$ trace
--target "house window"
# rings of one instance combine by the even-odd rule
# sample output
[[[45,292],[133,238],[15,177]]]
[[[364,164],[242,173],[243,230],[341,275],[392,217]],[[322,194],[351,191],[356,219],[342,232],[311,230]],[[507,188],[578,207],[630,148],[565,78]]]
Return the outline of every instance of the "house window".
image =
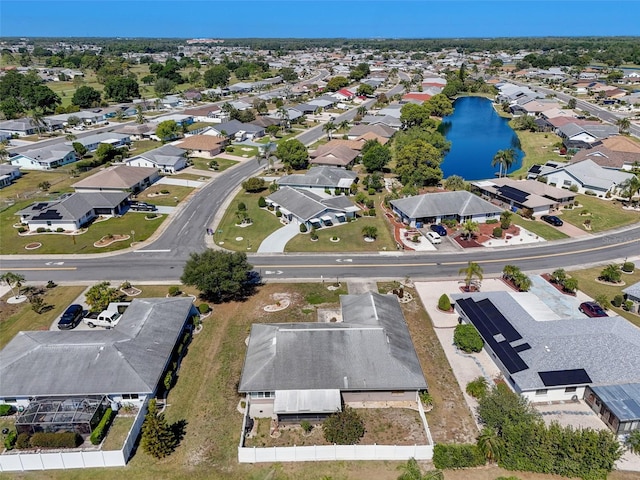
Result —
[[[139,395],[137,394],[122,394],[122,399],[125,400],[137,400],[139,397]]]
[[[251,392],[250,396],[254,399],[273,398],[275,398],[275,392]]]
[[[564,180],[563,183],[564,186],[571,186],[572,182],[571,180]]]
[[[575,393],[577,391],[577,387],[566,387],[565,389],[565,393]]]
[[[547,389],[539,389],[535,391],[535,395],[538,396],[543,396],[547,395],[548,391]]]
[[[6,404],[15,403],[17,402],[17,399],[15,398],[5,398],[2,403],[8,403]]]

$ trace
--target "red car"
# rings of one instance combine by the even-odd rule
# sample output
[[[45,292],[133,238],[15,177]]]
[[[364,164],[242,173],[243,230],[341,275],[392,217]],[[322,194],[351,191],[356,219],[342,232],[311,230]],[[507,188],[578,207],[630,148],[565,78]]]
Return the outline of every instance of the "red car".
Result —
[[[608,317],[608,316],[602,307],[598,303],[594,302],[582,302],[579,307],[579,311],[583,313],[589,317]]]

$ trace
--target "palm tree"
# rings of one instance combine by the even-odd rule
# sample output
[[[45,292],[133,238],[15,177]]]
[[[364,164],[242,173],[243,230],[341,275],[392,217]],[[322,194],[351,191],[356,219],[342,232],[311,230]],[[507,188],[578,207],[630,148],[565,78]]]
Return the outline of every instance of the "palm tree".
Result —
[[[42,127],[44,126],[44,116],[43,112],[39,109],[34,109],[31,115],[31,119],[32,125],[37,128],[36,129],[38,133],[38,138],[42,137],[41,136]]]
[[[467,266],[460,269],[458,274],[465,274],[465,285],[467,292],[470,288],[471,284],[474,277],[477,277],[480,282],[483,278],[483,271],[479,264],[472,262],[468,262]]]
[[[515,150],[511,148],[510,149],[500,150],[496,153],[492,160],[491,166],[500,165],[499,177],[502,177],[502,171],[504,166],[505,176],[508,170],[515,161]]]
[[[629,118],[620,118],[616,123],[616,124],[619,128],[621,133],[628,133],[629,130],[631,125]]]
[[[511,219],[513,215],[514,214],[510,211],[506,210],[501,213],[500,218],[501,228],[504,229],[508,229],[511,224]]]
[[[636,193],[640,192],[640,178],[634,175],[623,181],[620,185],[623,195],[627,198],[630,203],[632,197],[636,195]]]
[[[462,226],[463,228],[463,232],[464,236],[468,239],[476,232],[480,229],[479,228],[478,223],[471,220],[467,220]]]
[[[477,439],[477,445],[480,451],[484,454],[486,459],[490,462],[499,462],[502,456],[504,449],[504,442],[495,429],[491,427],[484,427],[480,433],[479,437]]]
[[[6,161],[9,157],[9,152],[4,144],[0,144],[0,162],[2,162]]]
[[[14,273],[9,271],[5,273],[0,276],[0,281],[5,282],[12,292],[14,298],[18,298],[20,295],[20,288],[25,280],[25,277],[22,275]],[[17,295],[14,289],[17,288]]]
[[[74,135],[75,134],[70,133],[66,135],[65,138],[67,141],[72,142],[78,138]]]
[[[336,126],[334,122],[330,121],[323,125],[323,131],[327,133],[328,139],[331,140],[332,138],[332,133],[336,128]]]
[[[616,283],[620,282],[621,276],[621,267],[617,264],[609,264],[601,271],[600,276],[601,279],[607,282]]]
[[[345,119],[339,123],[338,128],[339,130],[344,132],[348,130],[350,125],[349,121]]]
[[[146,119],[142,112],[142,108],[138,106],[136,118],[136,123],[138,124],[142,124],[146,123]]]
[[[366,107],[362,106],[360,106],[356,111],[357,115],[358,115],[361,117],[363,117],[367,112],[367,111]]]
[[[503,278],[510,280],[514,279],[515,276],[519,273],[520,273],[520,270],[517,266],[513,265],[505,265],[503,269]]]
[[[422,474],[419,466],[415,458],[410,458],[406,464],[400,465],[397,468],[402,471],[401,475],[398,478],[398,480],[443,480],[444,478],[443,473],[439,470],[432,471]]]

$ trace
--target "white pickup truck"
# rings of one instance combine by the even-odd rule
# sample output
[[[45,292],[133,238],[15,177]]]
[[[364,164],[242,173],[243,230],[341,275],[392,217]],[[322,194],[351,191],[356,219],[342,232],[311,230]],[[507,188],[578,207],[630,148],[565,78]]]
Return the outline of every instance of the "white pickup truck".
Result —
[[[83,322],[91,328],[98,326],[108,329],[116,326],[122,316],[122,314],[129,304],[128,302],[119,302],[115,303],[110,303],[105,311],[89,313],[83,318]]]

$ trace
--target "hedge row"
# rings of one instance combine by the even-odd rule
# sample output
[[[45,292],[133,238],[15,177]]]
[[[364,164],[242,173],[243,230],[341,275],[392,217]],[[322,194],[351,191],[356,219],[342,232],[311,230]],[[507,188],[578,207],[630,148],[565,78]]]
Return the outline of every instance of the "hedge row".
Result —
[[[45,432],[37,432],[30,437],[29,444],[32,447],[55,448],[73,448],[77,447],[83,443],[82,437],[77,432],[59,432],[55,433]]]
[[[480,466],[485,465],[486,461],[485,457],[476,444],[436,444],[434,447],[433,460],[434,466],[438,469],[456,469]]]
[[[93,431],[90,436],[90,440],[93,445],[99,445],[106,434],[108,430],[115,415],[111,408],[107,408],[102,418],[96,427]]]
[[[4,416],[12,414],[14,412],[14,408],[12,405],[8,404],[0,404],[0,416]]]

